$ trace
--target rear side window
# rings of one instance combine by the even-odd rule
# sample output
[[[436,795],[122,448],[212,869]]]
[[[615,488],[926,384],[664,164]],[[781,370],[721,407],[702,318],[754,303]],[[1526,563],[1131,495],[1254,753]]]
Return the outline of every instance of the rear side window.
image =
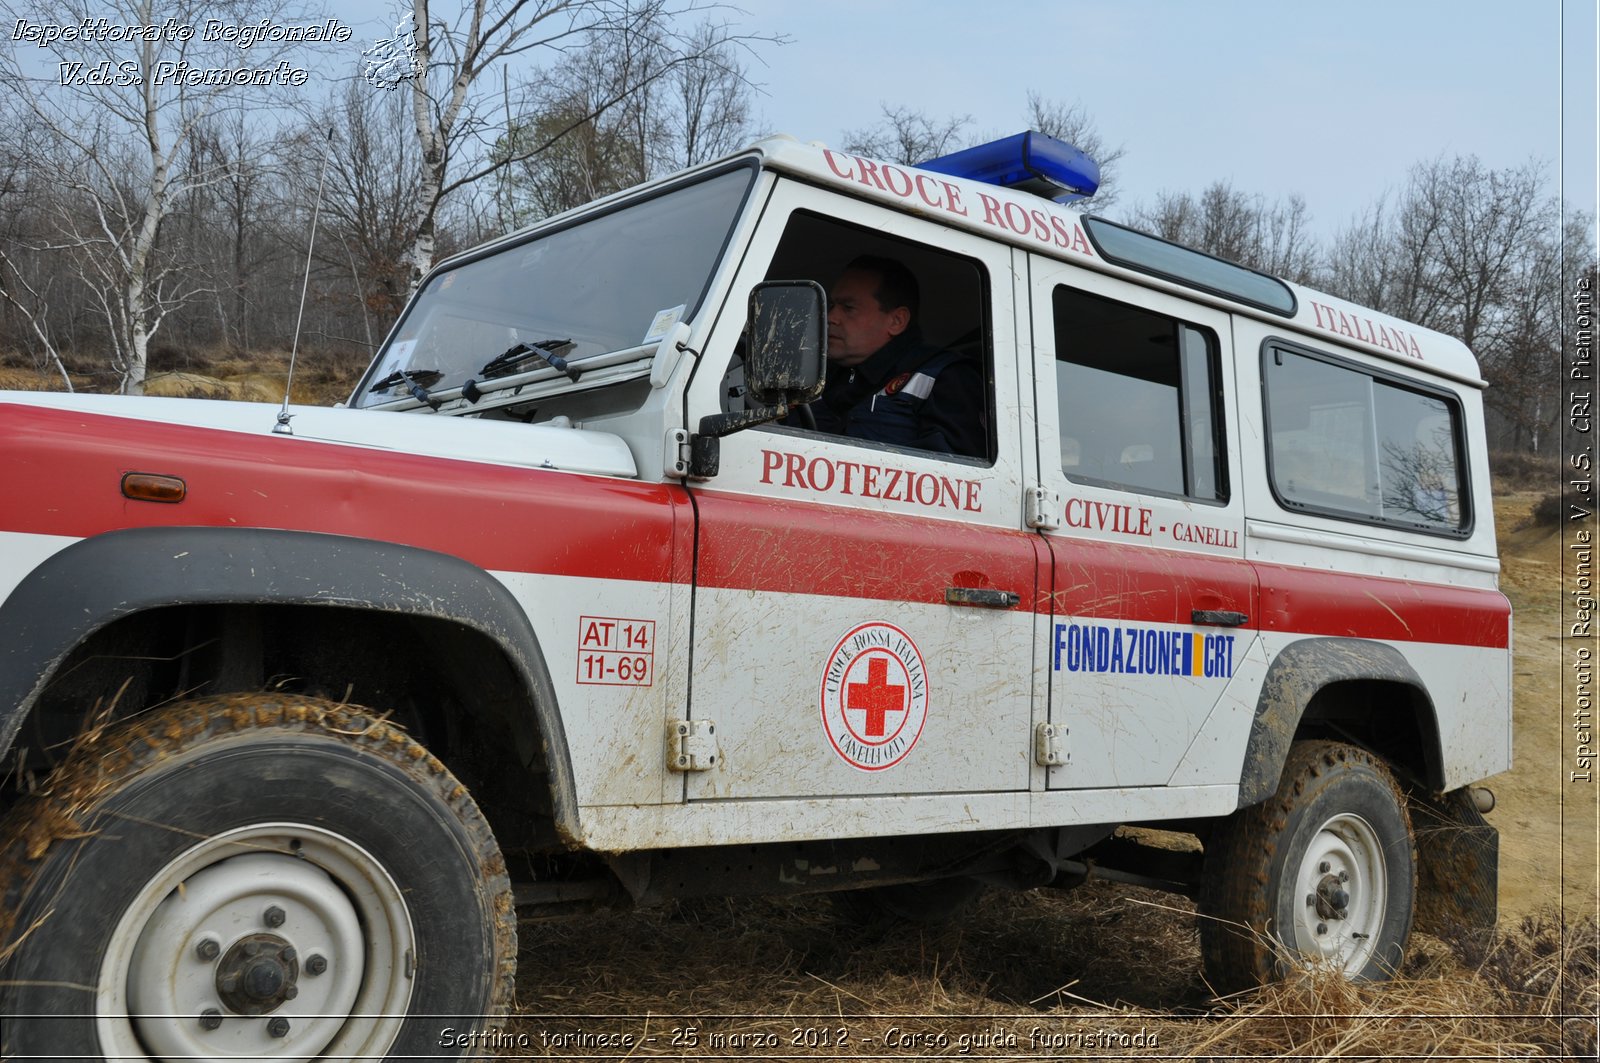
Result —
[[[1266,406],[1270,438],[1270,470],[1274,492],[1286,507],[1342,518],[1442,534],[1463,535],[1471,519],[1465,487],[1460,408],[1452,397],[1344,362],[1272,346],[1265,355]]]
[[[1228,500],[1216,337],[1209,331],[1145,309],[1059,286],[1053,294],[1057,394],[1063,471],[1069,479],[1129,490],[1219,503]]]

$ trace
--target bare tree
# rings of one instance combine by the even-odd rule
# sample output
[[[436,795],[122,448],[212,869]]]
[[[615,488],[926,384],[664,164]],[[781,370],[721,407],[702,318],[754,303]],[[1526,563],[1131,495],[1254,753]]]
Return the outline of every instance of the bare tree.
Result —
[[[974,119],[969,115],[938,118],[913,108],[882,106],[878,124],[844,132],[845,150],[911,166],[989,140],[1008,136],[1020,130],[974,136],[967,132]],[[1024,121],[1025,127],[1071,144],[1095,160],[1101,173],[1100,185],[1092,198],[1075,205],[1103,211],[1116,199],[1115,171],[1125,149],[1108,146],[1081,105],[1049,100],[1037,92],[1029,91]]]
[[[968,145],[963,141],[963,131],[973,122],[970,115],[936,118],[923,111],[883,105],[881,121],[874,126],[844,132],[844,150],[906,165],[912,165],[952,152]]]
[[[574,56],[574,61],[552,71],[532,91],[519,116],[507,118],[506,130],[496,147],[496,156],[506,161],[496,176],[496,198],[504,224],[518,226],[571,209],[642,181],[649,170],[648,141],[636,131],[642,104],[629,116],[617,102],[626,95],[618,81],[630,70],[627,62],[614,63],[608,53],[621,50],[605,40]]]
[[[699,11],[695,0],[676,5],[669,0],[465,0],[454,21],[432,15],[429,0],[413,0],[417,59],[424,74],[411,82],[412,115],[421,157],[422,180],[408,260],[411,284],[417,284],[436,258],[437,215],[446,198],[511,165],[525,162],[548,150],[569,131],[584,127],[707,50],[774,39],[731,35],[723,25],[682,36],[671,28],[678,19]],[[610,95],[585,95],[586,110],[568,112],[565,123],[526,123],[518,134],[502,138],[496,110],[506,108],[504,83],[497,96],[488,73],[519,57],[543,57],[558,63],[569,55],[598,47],[621,59],[621,69],[612,71]]]
[[[668,171],[697,165],[738,149],[749,134],[749,97],[752,87],[735,45],[722,39],[721,30],[706,21],[695,29],[689,40],[688,60],[674,68],[663,89],[668,99],[665,135],[656,158],[661,169]]]
[[[496,202],[503,224],[519,225],[566,210],[649,179],[703,162],[737,148],[748,129],[747,80],[736,44],[725,39],[718,26],[704,22],[689,35],[680,52],[667,33],[601,35],[531,87],[518,108],[508,110],[506,129],[494,151],[508,160],[495,178]]]
[[[261,74],[240,78],[242,48],[201,31],[209,18],[235,26],[294,18],[281,2],[268,0],[2,0],[0,8],[25,46],[0,54],[0,69],[7,81],[28,87],[21,98],[54,144],[42,163],[63,194],[55,199],[51,234],[34,248],[71,261],[105,323],[110,360],[125,392],[141,391],[151,340],[169,314],[203,289],[162,246],[162,226],[183,194],[223,178],[227,169],[178,165],[200,123],[231,106],[271,103],[273,87],[287,87],[288,64],[274,65],[285,45],[256,42],[244,62]],[[53,40],[28,28],[76,24],[108,28]]]
[[[243,111],[236,111],[223,123],[215,141],[215,153],[224,179],[218,185],[217,196],[228,259],[228,287],[231,292],[231,339],[239,348],[248,350],[256,333],[252,318],[251,282],[275,256],[273,247],[263,237],[263,217],[269,208],[273,186],[265,140],[250,126]]]
[[[73,390],[72,380],[65,367],[51,328],[52,315],[48,289],[54,278],[44,271],[20,266],[6,250],[9,245],[31,259],[36,257],[27,250],[35,235],[28,230],[36,220],[37,210],[31,208],[32,186],[37,184],[37,123],[31,114],[24,113],[16,116],[11,139],[12,150],[0,159],[0,297],[8,316],[21,317],[24,331],[38,350],[37,357],[54,366],[62,377],[67,390]],[[37,284],[29,280],[30,274],[39,275]]]
[[[74,391],[72,379],[67,370],[51,330],[51,308],[47,290],[43,291],[34,286],[6,253],[0,248],[0,298],[22,315],[29,330],[38,343],[42,356],[61,376],[67,391]],[[47,286],[52,278],[47,273],[41,283]]]
[[[1580,214],[1563,225],[1557,203],[1547,193],[1543,167],[1536,162],[1494,171],[1472,156],[1433,159],[1413,167],[1403,188],[1358,217],[1336,240],[1328,257],[1327,286],[1350,299],[1459,337],[1473,350],[1491,387],[1484,398],[1507,445],[1538,452],[1549,438],[1561,337],[1563,245],[1569,254],[1568,270],[1594,258],[1589,218]]]
[[[331,272],[350,277],[350,303],[360,314],[368,343],[372,342],[375,324],[379,333],[395,318],[409,293],[408,255],[415,212],[422,185],[422,167],[410,145],[390,132],[405,123],[408,100],[400,93],[374,93],[362,83],[351,83],[327,106],[315,126],[336,131],[323,203],[324,237],[316,253]],[[301,212],[308,213],[325,147],[320,138],[299,137],[288,151],[296,161],[292,168],[304,205]]]
[[[1317,269],[1317,248],[1308,233],[1309,214],[1303,199],[1295,193],[1276,201],[1237,191],[1229,182],[1217,181],[1197,195],[1186,192],[1162,192],[1153,205],[1136,207],[1130,214],[1129,223],[1160,236],[1234,262],[1300,282],[1312,281]]]
[[[1027,102],[1027,118],[1028,128],[1073,145],[1096,161],[1100,174],[1099,187],[1088,201],[1079,205],[1100,213],[1107,211],[1117,200],[1116,173],[1126,150],[1120,146],[1112,147],[1106,142],[1081,104],[1051,100],[1036,91],[1029,90]]]

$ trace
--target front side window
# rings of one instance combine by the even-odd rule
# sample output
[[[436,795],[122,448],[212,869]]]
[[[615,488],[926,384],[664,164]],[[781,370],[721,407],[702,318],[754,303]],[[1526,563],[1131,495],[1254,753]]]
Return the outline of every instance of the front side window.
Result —
[[[1267,350],[1265,374],[1272,485],[1284,505],[1339,517],[1454,534],[1465,530],[1469,516],[1464,500],[1458,407],[1447,398],[1347,364],[1275,347]]]
[[[1053,294],[1057,392],[1062,469],[1069,479],[1142,492],[1220,502],[1227,499],[1216,338],[1210,331],[1148,310],[1059,286]]]
[[[987,326],[988,282],[983,262],[939,246],[917,242],[808,211],[796,211],[788,221],[767,272],[767,279],[814,279],[828,291],[828,368],[824,395],[771,430],[806,429],[865,446],[913,450],[970,463],[989,464],[994,453],[990,330]],[[732,380],[724,388],[724,409],[742,409],[747,399]]]

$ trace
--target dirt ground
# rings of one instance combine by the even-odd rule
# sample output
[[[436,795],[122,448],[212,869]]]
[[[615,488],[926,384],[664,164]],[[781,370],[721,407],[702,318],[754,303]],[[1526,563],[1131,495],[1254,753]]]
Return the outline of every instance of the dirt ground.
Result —
[[[1569,915],[1596,913],[1596,805],[1600,782],[1574,783],[1567,780],[1578,742],[1571,724],[1574,707],[1572,660],[1582,642],[1569,638],[1561,623],[1563,554],[1572,553],[1556,527],[1524,528],[1529,512],[1544,491],[1524,491],[1503,495],[1497,502],[1497,523],[1503,567],[1501,583],[1514,608],[1514,770],[1486,781],[1499,803],[1488,817],[1501,836],[1500,895],[1502,925],[1544,906],[1563,902]]]

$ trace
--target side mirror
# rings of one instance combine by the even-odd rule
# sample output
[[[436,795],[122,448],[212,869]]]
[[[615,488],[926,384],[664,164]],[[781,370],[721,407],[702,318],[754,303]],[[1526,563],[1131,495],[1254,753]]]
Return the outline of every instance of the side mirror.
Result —
[[[749,301],[748,333],[744,358],[745,387],[762,406],[753,410],[704,416],[690,442],[689,478],[706,479],[717,475],[720,461],[720,438],[738,431],[785,418],[792,406],[812,402],[822,394],[826,381],[826,295],[820,284],[807,280],[761,282],[752,290]]]
[[[781,407],[808,403],[820,397],[825,383],[826,355],[826,295],[820,284],[811,280],[761,281],[750,293],[748,318],[749,334],[745,361],[746,387],[763,406]]]

